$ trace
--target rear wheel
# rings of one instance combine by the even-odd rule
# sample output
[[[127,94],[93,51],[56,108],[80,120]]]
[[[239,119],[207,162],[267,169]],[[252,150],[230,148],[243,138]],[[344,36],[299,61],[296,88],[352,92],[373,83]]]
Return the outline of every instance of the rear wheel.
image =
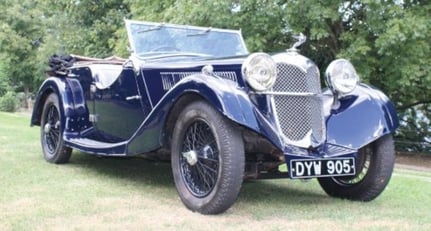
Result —
[[[233,126],[230,122],[205,102],[201,101],[197,101],[187,106],[180,114],[174,129],[172,144],[172,169],[177,190],[182,201],[190,210],[199,212],[203,214],[216,214],[226,211],[235,201],[240,191],[242,183],[244,171],[244,147],[242,137],[240,131]]]
[[[318,180],[320,185],[329,196],[361,201],[369,201],[375,199],[384,190],[390,179],[392,174],[395,161],[395,155],[393,139],[391,135],[385,135],[372,143],[360,149],[358,153],[358,157],[356,161],[356,176],[342,177],[319,178]]]
[[[55,93],[51,93],[47,98],[45,102],[42,114],[41,125],[41,143],[44,157],[48,162],[55,163],[65,163],[69,161],[71,155],[72,149],[64,145],[63,137],[62,135],[63,131],[62,122],[62,116],[59,105],[59,101],[58,97]]]

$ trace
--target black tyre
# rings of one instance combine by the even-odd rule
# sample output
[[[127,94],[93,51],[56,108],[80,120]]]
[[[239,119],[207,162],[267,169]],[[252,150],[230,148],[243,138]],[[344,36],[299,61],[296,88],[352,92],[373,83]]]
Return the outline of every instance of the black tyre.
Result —
[[[48,162],[55,163],[65,163],[69,161],[71,155],[72,149],[64,145],[63,136],[62,138],[63,129],[61,121],[62,121],[62,116],[60,109],[58,96],[54,93],[51,93],[47,98],[45,102],[42,114],[41,125],[41,143],[44,157]]]
[[[182,201],[188,209],[204,214],[217,214],[226,211],[237,199],[243,181],[245,156],[244,155],[244,145],[240,131],[225,118],[204,101],[198,101],[190,104],[180,113],[173,132],[171,161],[174,179],[178,193]]]
[[[360,149],[358,153],[358,157],[356,161],[356,176],[342,177],[318,178],[319,183],[325,192],[330,196],[360,201],[370,201],[376,198],[386,187],[391,177],[393,171],[395,160],[395,156],[394,145],[392,135],[385,135],[372,143]]]

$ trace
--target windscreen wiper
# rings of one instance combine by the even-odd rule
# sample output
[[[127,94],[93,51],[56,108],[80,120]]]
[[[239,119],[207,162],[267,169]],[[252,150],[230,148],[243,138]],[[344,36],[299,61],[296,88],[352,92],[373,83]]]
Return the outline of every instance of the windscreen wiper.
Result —
[[[143,33],[156,30],[160,30],[163,26],[164,27],[165,24],[163,23],[160,24],[146,29],[145,29],[137,31],[137,33]]]
[[[210,27],[202,31],[195,33],[187,34],[187,37],[198,36],[200,36],[208,34],[210,31],[211,33],[212,28]]]

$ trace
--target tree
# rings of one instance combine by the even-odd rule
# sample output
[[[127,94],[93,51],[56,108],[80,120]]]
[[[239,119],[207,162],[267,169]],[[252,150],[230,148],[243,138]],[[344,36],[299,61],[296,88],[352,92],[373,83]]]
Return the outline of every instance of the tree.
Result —
[[[302,46],[302,53],[310,57],[316,62],[323,72],[331,60],[340,57],[351,59],[363,81],[376,86],[386,92],[396,104],[402,123],[402,128],[397,136],[402,139],[421,142],[415,150],[424,151],[431,151],[430,146],[422,144],[430,142],[431,132],[431,65],[431,17],[431,2],[416,0],[403,1],[379,0],[352,0],[344,1],[334,0],[316,1],[282,0],[271,1],[267,0],[226,0],[206,2],[194,0],[160,1],[141,0],[131,2],[131,11],[134,18],[152,21],[160,21],[227,28],[241,28],[250,51],[280,51],[291,46],[292,42],[289,36],[302,32],[308,36],[308,42]]]
[[[345,57],[351,60],[357,69],[363,81],[371,83],[386,92],[396,104],[402,124],[401,128],[398,132],[398,140],[409,143],[405,147],[410,150],[431,152],[431,109],[431,52],[431,20],[429,16],[431,11],[431,1],[396,1],[354,0],[342,2],[331,0],[310,3],[310,1],[286,1],[288,20],[293,30],[298,31],[305,30],[311,39],[310,44],[311,52],[306,48],[308,53],[316,60],[320,66],[326,66],[331,59],[338,57]]]
[[[290,39],[283,36],[286,32],[287,26],[283,18],[283,8],[275,1],[265,0],[261,1],[251,0],[247,0],[239,1],[235,0],[213,1],[185,0],[179,0],[175,1],[171,0],[155,1],[141,0],[131,2],[131,11],[134,18],[147,21],[166,22],[184,24],[189,24],[199,26],[213,27],[233,29],[241,29],[247,43],[248,47],[251,51],[266,50],[274,50],[282,48]]]
[[[431,151],[431,64],[431,16],[431,1],[419,0],[317,0],[313,1],[291,0],[227,0],[209,1],[187,0],[91,0],[87,1],[75,0],[23,0],[19,1],[1,0],[0,15],[0,79],[6,79],[7,84],[0,85],[0,93],[9,87],[27,92],[34,90],[35,82],[39,83],[43,78],[47,58],[54,53],[72,53],[90,56],[103,57],[114,55],[128,56],[126,35],[123,18],[130,18],[149,21],[179,23],[202,26],[241,29],[250,52],[259,51],[276,52],[285,50],[293,44],[291,36],[301,32],[308,36],[308,42],[301,47],[301,52],[315,61],[323,73],[327,65],[335,58],[343,57],[351,60],[363,80],[383,90],[396,104],[402,124],[397,137],[407,142],[420,142],[414,149],[418,151]]]
[[[37,8],[37,1],[21,0],[18,5],[15,1],[3,0],[2,4],[9,7],[1,7],[0,12],[0,53],[3,79],[7,82],[9,86],[16,90],[24,91],[26,99],[29,95],[29,92],[34,88],[34,81],[35,65],[37,61],[35,58],[38,47],[42,41],[43,35],[43,26],[41,22],[41,13]]]
[[[346,34],[343,38],[349,45],[340,54],[350,57],[354,62],[359,64],[358,69],[364,76],[368,76],[367,81],[381,88],[390,95],[391,99],[395,102],[402,122],[402,127],[399,131],[398,138],[402,143],[408,143],[405,149],[409,151],[431,152],[431,72],[431,34],[431,20],[429,16],[431,11],[431,2],[421,1],[406,1],[406,3],[377,4],[373,1],[364,1],[355,5],[357,11],[355,14],[361,16],[356,18],[355,23],[352,27],[352,33]],[[364,63],[360,60],[369,60]]]
[[[38,0],[25,0],[19,1],[1,0],[0,17],[0,52],[2,72],[0,76],[6,76],[7,85],[12,87],[13,91],[24,91],[27,99],[30,92],[41,83],[45,76],[44,72],[47,68],[47,58],[54,53],[72,53],[91,56],[104,57],[112,55],[113,47],[109,42],[118,28],[123,26],[123,17],[128,14],[128,5],[116,0],[95,1],[88,1],[50,0],[46,1]]]
[[[124,27],[123,18],[127,17],[129,13],[129,8],[127,4],[117,0],[93,0],[89,1],[69,0],[51,0],[47,1],[42,1],[47,24],[50,29],[47,35],[49,41],[56,41],[55,46],[61,53],[69,53],[103,58],[112,55],[116,39],[115,32],[120,28]]]

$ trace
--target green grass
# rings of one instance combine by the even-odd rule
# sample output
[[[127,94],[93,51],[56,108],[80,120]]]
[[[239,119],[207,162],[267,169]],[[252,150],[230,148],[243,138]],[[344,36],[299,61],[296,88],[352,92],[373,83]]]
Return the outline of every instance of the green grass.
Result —
[[[217,216],[205,216],[191,212],[183,206],[175,190],[169,163],[161,163],[148,161],[141,158],[102,158],[77,152],[73,153],[70,163],[62,165],[49,164],[43,159],[39,141],[39,127],[29,127],[29,115],[0,113],[0,230],[189,230],[372,230],[431,230],[431,172],[422,172],[400,169],[396,170],[390,183],[382,195],[372,202],[364,203],[331,198],[324,193],[315,180],[306,182],[283,179],[245,182],[235,205],[225,213]]]

